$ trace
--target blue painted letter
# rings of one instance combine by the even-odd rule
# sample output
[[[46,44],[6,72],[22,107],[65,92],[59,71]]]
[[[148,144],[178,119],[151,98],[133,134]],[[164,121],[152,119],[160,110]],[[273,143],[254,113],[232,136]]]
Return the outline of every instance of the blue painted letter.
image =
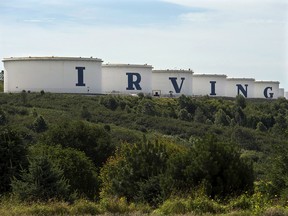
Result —
[[[85,86],[85,83],[83,81],[85,67],[77,67],[75,68],[78,72],[78,83],[76,83],[76,86]]]
[[[176,93],[180,93],[183,85],[183,83],[185,79],[186,78],[182,77],[181,80],[180,88],[177,83],[177,78],[175,77],[169,77],[169,80],[171,80],[173,86]]]
[[[138,73],[126,73],[126,74],[128,77],[128,88],[127,86],[126,90],[135,90],[136,87],[136,90],[142,90],[141,86],[140,85],[141,79],[141,75]],[[133,79],[134,75],[136,78],[136,80]],[[135,88],[133,86],[134,84]]]
[[[236,84],[237,88],[238,86],[237,90],[238,90],[237,94],[239,95],[240,94],[240,90],[241,92],[243,95],[243,96],[247,98],[248,91],[247,86],[248,88],[248,84],[245,84],[245,90],[244,87],[240,84]]]
[[[216,81],[210,81],[211,87],[211,91],[210,95],[213,96],[217,95],[216,94],[215,90],[216,88],[215,87]]]
[[[273,90],[272,87],[266,87],[264,90],[264,94],[265,98],[273,98],[274,93],[269,93],[269,97],[268,94],[268,90],[272,90],[271,91]]]

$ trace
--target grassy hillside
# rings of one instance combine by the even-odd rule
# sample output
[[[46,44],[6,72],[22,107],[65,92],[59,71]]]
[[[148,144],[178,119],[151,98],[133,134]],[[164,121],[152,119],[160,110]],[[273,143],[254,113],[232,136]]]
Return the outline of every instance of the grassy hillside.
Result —
[[[12,196],[12,198],[6,196],[0,200],[0,213],[5,215],[20,214],[23,206],[23,215],[30,214],[40,208],[52,215],[57,213],[53,212],[54,204],[64,214],[80,214],[80,208],[85,212],[81,214],[104,213],[128,213],[134,212],[164,214],[193,213],[197,214],[206,213],[227,214],[238,211],[240,215],[258,214],[287,213],[287,185],[288,119],[288,103],[286,99],[270,100],[249,100],[239,97],[235,99],[213,98],[194,98],[182,96],[178,98],[153,98],[141,95],[137,97],[125,96],[93,96],[66,94],[34,93],[24,93],[17,94],[0,94],[0,146],[3,151],[0,160],[1,170],[7,170],[7,181],[1,183],[0,194],[11,194],[12,189],[9,182],[13,176],[20,177],[16,166],[10,171],[16,156],[21,153],[21,161],[17,158],[15,164],[21,163],[21,167],[28,170],[27,154],[30,161],[45,153],[51,157],[60,156],[53,159],[57,166],[61,165],[65,176],[70,182],[70,188],[76,187],[78,192],[82,190],[84,194],[80,194],[72,206],[62,202],[37,204],[29,206]],[[234,185],[240,185],[241,176],[249,176],[247,164],[253,167],[254,186],[252,190],[235,188]],[[73,185],[73,181],[79,181],[76,176],[87,176],[81,188],[78,184]],[[91,199],[91,185],[96,182],[95,193]],[[224,186],[234,181],[239,183],[233,183],[224,194]],[[11,206],[7,200],[13,200],[14,212],[8,210]],[[77,199],[84,197],[94,202]],[[208,193],[214,189],[216,194]],[[65,167],[61,158],[65,158]],[[19,146],[24,146],[23,151]],[[18,147],[12,147],[18,143]]]

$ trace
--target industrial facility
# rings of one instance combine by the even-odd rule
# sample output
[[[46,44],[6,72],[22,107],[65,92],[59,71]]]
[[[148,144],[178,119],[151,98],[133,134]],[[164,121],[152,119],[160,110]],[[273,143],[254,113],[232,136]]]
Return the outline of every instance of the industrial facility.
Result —
[[[257,81],[252,78],[229,78],[225,75],[211,74],[196,74],[191,70],[153,70],[153,66],[145,64],[141,65],[137,64],[102,64],[103,60],[96,58],[66,57],[55,57],[17,57],[5,58],[2,60],[4,64],[4,92],[9,93],[26,91],[35,92],[46,91],[44,92],[63,93],[102,94],[133,94],[142,93],[151,95],[157,97],[176,97],[183,94],[189,96],[203,96],[207,95],[213,97],[234,97],[240,94],[247,98],[263,98],[276,99],[280,97],[288,96],[288,93],[279,87],[279,81]]]

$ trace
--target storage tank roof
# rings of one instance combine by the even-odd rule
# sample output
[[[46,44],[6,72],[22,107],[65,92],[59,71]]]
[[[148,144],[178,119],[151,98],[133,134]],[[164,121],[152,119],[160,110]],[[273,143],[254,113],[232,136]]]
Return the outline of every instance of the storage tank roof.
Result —
[[[222,77],[226,78],[227,76],[228,75],[220,74],[194,74],[193,77]]]
[[[15,57],[5,58],[2,60],[3,62],[10,61],[89,61],[104,62],[100,59],[91,57],[89,58],[83,57],[85,58],[79,57],[58,57],[54,56],[40,57],[34,57],[31,56],[27,57]]]
[[[262,83],[266,84],[267,83],[280,84],[280,82],[278,81],[255,81],[255,83]]]
[[[245,81],[243,80],[248,81],[254,81],[255,83],[255,79],[253,78],[227,78],[228,82],[230,80],[231,81],[235,80],[236,81]]]
[[[189,69],[190,70],[181,70],[171,69],[173,70],[168,69],[166,70],[153,70],[152,73],[189,73],[193,74],[194,73],[193,70]]]
[[[150,69],[154,68],[150,65],[144,64],[112,64],[108,63],[110,64],[106,63],[108,64],[102,64],[102,67],[114,67],[118,68],[117,67],[121,68],[124,67],[139,68],[152,68]]]

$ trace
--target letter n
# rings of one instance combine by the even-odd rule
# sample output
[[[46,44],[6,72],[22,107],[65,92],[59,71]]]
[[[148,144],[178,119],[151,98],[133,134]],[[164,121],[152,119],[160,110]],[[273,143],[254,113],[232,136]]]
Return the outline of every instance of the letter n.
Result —
[[[78,72],[78,83],[76,83],[76,86],[85,86],[84,79],[83,80],[85,67],[77,67],[75,68]]]
[[[248,84],[245,84],[245,90],[244,87],[240,84],[236,84],[237,88],[237,93],[239,96],[240,92],[244,95],[243,96],[247,98],[248,92]]]
[[[138,73],[126,73],[126,74],[128,77],[128,88],[127,86],[126,90],[135,90],[136,87],[136,90],[142,90],[141,86],[140,85],[141,79],[141,75]],[[135,77],[136,79],[133,78]]]

